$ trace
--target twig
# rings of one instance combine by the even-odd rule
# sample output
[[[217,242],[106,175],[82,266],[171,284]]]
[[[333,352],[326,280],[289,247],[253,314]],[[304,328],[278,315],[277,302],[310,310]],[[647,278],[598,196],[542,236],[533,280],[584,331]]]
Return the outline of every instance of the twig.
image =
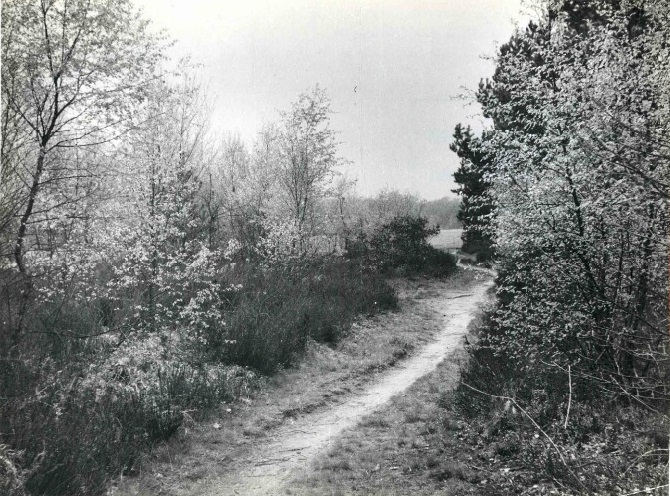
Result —
[[[302,447],[289,449],[279,451],[280,453],[291,452],[301,451],[307,449],[311,447],[309,446],[310,445]]]
[[[567,429],[571,405],[572,393],[571,369],[571,368],[570,364],[568,364],[568,372],[569,390],[569,394],[568,403],[567,407],[565,420],[564,425],[564,430]]]
[[[575,480],[585,489],[588,490],[588,489],[572,470],[568,464],[563,454],[553,440],[522,407],[518,404],[514,398],[507,396],[495,395],[484,392],[462,381],[463,385],[476,392],[491,397],[510,401],[525,415],[540,433],[544,436],[554,449],[558,455],[562,463]]]
[[[289,457],[285,457],[283,458],[272,458],[263,460],[254,464],[256,466],[260,466],[276,464],[285,462],[291,459]]]
[[[640,490],[620,495],[621,496],[631,496],[633,495],[645,493],[650,494],[649,491],[651,491],[655,489],[659,489],[665,487],[670,487],[668,484],[664,484],[666,485],[662,485],[651,488],[647,488]]]
[[[457,295],[452,297],[444,298],[447,299],[454,299],[466,297],[473,296],[473,294],[471,293],[467,294],[465,294]]]
[[[653,449],[646,452],[642,454],[637,457],[631,462],[628,465],[622,474],[624,475],[643,458],[648,455],[659,452],[664,452],[668,451],[668,449],[664,449],[658,448],[657,449]]]

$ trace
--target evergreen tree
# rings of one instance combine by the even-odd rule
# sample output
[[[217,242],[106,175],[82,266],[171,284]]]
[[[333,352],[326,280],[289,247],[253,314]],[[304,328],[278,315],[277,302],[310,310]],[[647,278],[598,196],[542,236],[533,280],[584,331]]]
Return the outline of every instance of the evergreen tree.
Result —
[[[461,159],[460,167],[454,174],[454,180],[460,186],[453,191],[461,196],[461,204],[457,217],[463,226],[463,245],[462,250],[467,253],[476,254],[479,260],[489,260],[493,254],[491,237],[488,228],[492,210],[492,205],[487,195],[488,186],[484,175],[490,170],[491,162],[482,148],[480,138],[475,137],[469,126],[465,129],[458,123],[454,132],[454,142],[449,146]]]

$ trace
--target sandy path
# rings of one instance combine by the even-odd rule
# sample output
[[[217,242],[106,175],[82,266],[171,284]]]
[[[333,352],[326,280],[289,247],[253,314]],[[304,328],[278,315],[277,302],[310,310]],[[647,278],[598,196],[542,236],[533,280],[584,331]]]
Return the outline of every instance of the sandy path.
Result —
[[[201,481],[190,488],[186,494],[199,495],[260,495],[285,494],[283,490],[292,473],[306,469],[317,456],[327,450],[331,443],[341,432],[354,426],[364,417],[388,401],[393,396],[403,391],[419,378],[431,372],[444,357],[458,347],[472,317],[486,299],[486,291],[493,283],[488,280],[470,289],[467,293],[448,292],[428,303],[444,315],[443,329],[433,341],[419,350],[416,354],[380,376],[363,390],[351,394],[341,403],[330,408],[304,415],[277,429],[272,436],[259,441],[249,456],[244,462],[243,469],[223,477]]]

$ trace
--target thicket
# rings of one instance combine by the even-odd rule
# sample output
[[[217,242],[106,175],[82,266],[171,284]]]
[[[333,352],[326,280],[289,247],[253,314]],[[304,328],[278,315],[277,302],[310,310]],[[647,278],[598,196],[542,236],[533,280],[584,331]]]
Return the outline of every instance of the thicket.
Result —
[[[499,268],[496,305],[488,314],[457,393],[461,411],[495,449],[491,455],[507,472],[491,481],[489,491],[554,490],[564,494],[667,492],[670,365],[668,351],[668,199],[670,195],[670,75],[670,5],[666,2],[555,1],[539,2],[543,14],[501,47],[494,76],[481,84],[476,98],[494,125],[478,141],[492,165],[483,176],[494,211],[489,223]]]
[[[225,333],[214,330],[203,352],[209,359],[217,362],[237,364],[268,374],[290,365],[301,356],[309,339],[328,344],[335,344],[348,329],[356,317],[396,308],[397,301],[394,291],[380,274],[364,267],[362,260],[326,256],[292,265],[277,267],[267,270],[254,265],[244,264],[232,270],[230,280],[241,288],[230,295],[223,315],[226,323]]]

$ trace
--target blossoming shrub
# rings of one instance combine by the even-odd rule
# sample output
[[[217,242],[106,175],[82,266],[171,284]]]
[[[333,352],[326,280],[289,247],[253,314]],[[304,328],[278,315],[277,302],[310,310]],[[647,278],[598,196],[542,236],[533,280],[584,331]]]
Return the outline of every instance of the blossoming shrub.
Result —
[[[214,277],[222,256],[193,243],[171,253],[169,260],[154,271],[142,271],[142,264],[127,258],[81,266],[67,278],[44,276],[34,281],[39,293],[30,303],[32,310],[23,323],[29,332],[0,362],[0,396],[3,406],[0,416],[0,441],[11,446],[10,457],[26,490],[33,494],[93,494],[101,492],[107,479],[132,470],[139,457],[155,442],[166,439],[180,427],[186,415],[201,416],[221,401],[235,398],[241,386],[251,387],[255,375],[238,367],[206,362],[200,359],[208,331],[223,325],[221,314],[223,298],[232,290]]]

